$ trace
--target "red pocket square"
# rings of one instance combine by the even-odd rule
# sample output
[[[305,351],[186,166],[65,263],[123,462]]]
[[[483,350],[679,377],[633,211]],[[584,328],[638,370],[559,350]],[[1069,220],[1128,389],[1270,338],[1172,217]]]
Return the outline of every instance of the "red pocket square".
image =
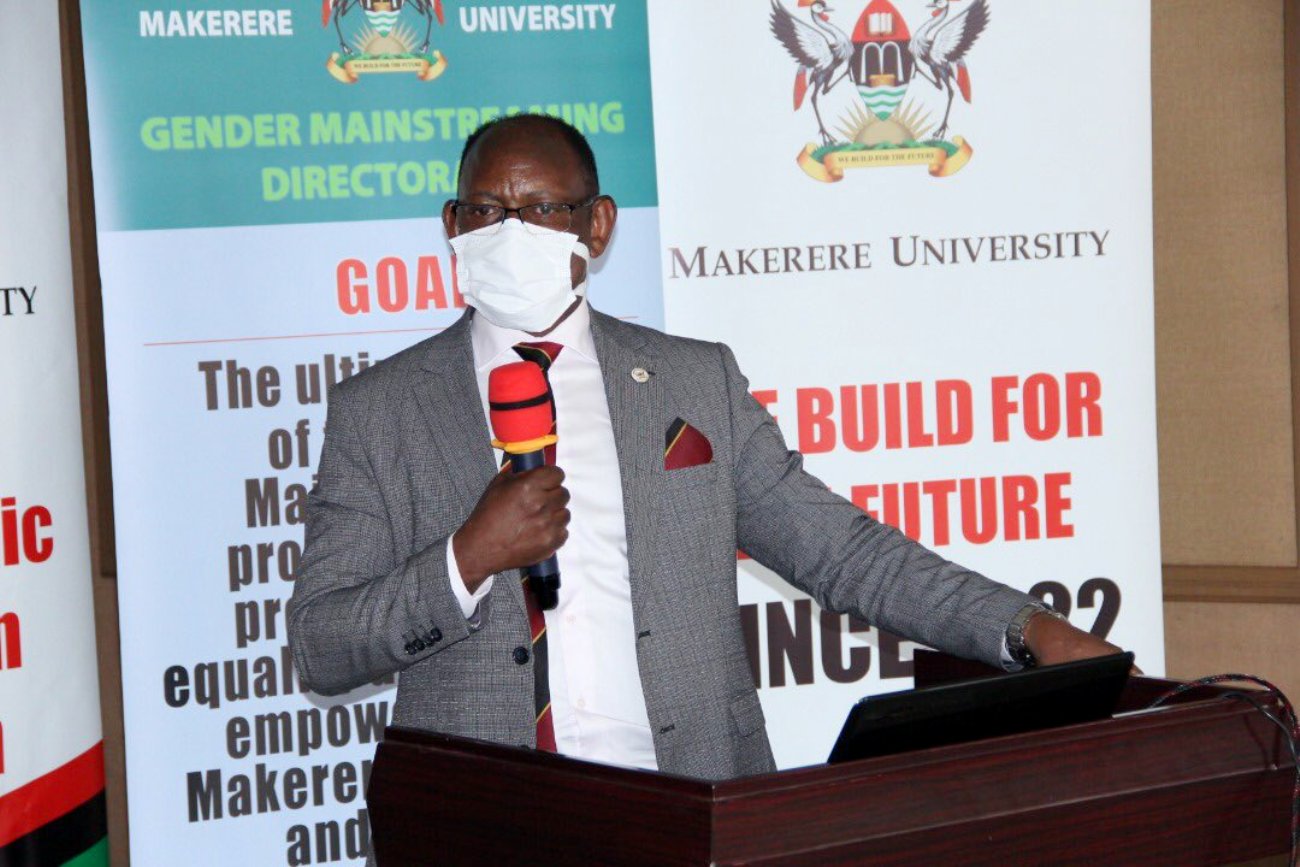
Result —
[[[665,470],[676,470],[710,463],[712,459],[712,448],[710,442],[703,434],[680,418],[676,418],[666,431],[664,466]]]

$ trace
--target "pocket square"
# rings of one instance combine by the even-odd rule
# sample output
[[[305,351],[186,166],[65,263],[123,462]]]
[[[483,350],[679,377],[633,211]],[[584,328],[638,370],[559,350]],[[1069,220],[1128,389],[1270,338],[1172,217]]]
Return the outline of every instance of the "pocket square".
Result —
[[[665,470],[676,470],[710,463],[712,459],[712,447],[707,437],[682,419],[677,417],[666,431],[665,442],[664,465]]]

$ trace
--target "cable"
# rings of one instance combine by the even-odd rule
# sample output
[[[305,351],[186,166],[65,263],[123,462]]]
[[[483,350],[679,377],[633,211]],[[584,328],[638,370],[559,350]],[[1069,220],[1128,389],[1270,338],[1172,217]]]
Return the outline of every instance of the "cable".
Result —
[[[1179,685],[1158,697],[1148,707],[1157,708],[1172,698],[1195,689],[1225,682],[1242,682],[1255,684],[1267,691],[1261,695],[1275,697],[1282,712],[1280,717],[1265,706],[1259,695],[1233,690],[1223,693],[1220,697],[1244,700],[1250,704],[1267,719],[1281,730],[1296,770],[1296,777],[1292,794],[1290,833],[1290,867],[1300,866],[1300,721],[1293,706],[1280,689],[1262,678],[1238,673],[1230,673],[1210,676]]]

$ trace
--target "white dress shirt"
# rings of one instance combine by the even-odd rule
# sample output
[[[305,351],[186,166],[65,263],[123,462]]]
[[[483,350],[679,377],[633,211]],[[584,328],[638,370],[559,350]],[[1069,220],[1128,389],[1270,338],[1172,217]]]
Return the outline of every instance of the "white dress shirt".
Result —
[[[543,338],[493,325],[480,315],[473,316],[470,328],[476,376],[485,419],[488,413],[488,375],[494,367],[520,360],[512,347],[519,342],[550,341],[564,346],[548,374],[556,405],[558,441],[555,461],[566,473],[565,486],[571,495],[569,537],[557,554],[562,583],[557,607],[545,613],[552,718],[559,753],[605,763],[653,769],[657,766],[637,661],[620,471],[604,385],[590,328],[590,310],[585,299],[563,323]],[[465,586],[449,540],[446,554],[451,586],[467,618],[474,616],[479,600],[489,592],[494,579],[490,576],[472,595]]]

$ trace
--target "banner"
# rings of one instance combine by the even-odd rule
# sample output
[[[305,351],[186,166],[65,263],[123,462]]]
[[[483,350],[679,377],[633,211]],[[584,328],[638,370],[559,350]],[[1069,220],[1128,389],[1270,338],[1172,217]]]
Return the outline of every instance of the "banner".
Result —
[[[104,303],[118,542],[129,796],[134,864],[359,862],[369,848],[363,794],[375,742],[392,713],[389,683],[328,699],[302,692],[285,645],[283,607],[301,551],[303,504],[319,454],[327,386],[449,325],[463,308],[436,214],[454,189],[463,139],[487,118],[529,109],[563,116],[591,138],[606,191],[621,205],[616,240],[593,274],[591,298],[602,311],[681,334],[726,341],[810,469],[860,506],[953,559],[1048,599],[1079,625],[1136,650],[1147,672],[1162,671],[1153,384],[1148,13],[1147,3],[1003,0],[872,0],[835,8],[786,0],[703,4],[436,2],[201,4],[162,0],[147,7],[82,3]],[[742,561],[742,615],[778,761],[785,766],[824,761],[848,706],[863,694],[909,686],[911,644],[815,606],[752,562]]]
[[[0,53],[12,63],[18,77],[0,90],[0,121],[7,130],[0,171],[0,348],[4,385],[0,390],[0,865],[107,864],[104,771],[87,520],[69,233],[58,4],[36,4],[0,27]]]
[[[1157,675],[1164,668],[1156,475],[1148,4],[1121,0],[1038,3],[1027,0],[878,0],[812,5],[776,2],[652,5],[650,23],[666,320],[670,332],[726,342],[808,469],[868,512],[959,563],[1048,600],[1076,625],[1136,651],[1139,665]],[[783,767],[824,761],[850,706],[864,694],[910,687],[912,645],[848,618],[827,614],[762,567],[745,560],[740,601],[777,761]]]
[[[463,310],[437,214],[454,192],[464,138],[484,120],[525,110],[562,116],[589,136],[599,162],[602,188],[621,206],[613,247],[593,270],[590,295],[600,310],[662,328],[657,207],[645,10],[643,4],[297,3],[268,6],[249,2],[82,3],[110,399],[132,863],[137,865],[361,863],[369,847],[364,790],[377,740],[391,717],[392,686],[381,683],[334,699],[303,693],[286,646],[284,607],[302,548],[303,503],[319,456],[328,386],[448,326]]]

